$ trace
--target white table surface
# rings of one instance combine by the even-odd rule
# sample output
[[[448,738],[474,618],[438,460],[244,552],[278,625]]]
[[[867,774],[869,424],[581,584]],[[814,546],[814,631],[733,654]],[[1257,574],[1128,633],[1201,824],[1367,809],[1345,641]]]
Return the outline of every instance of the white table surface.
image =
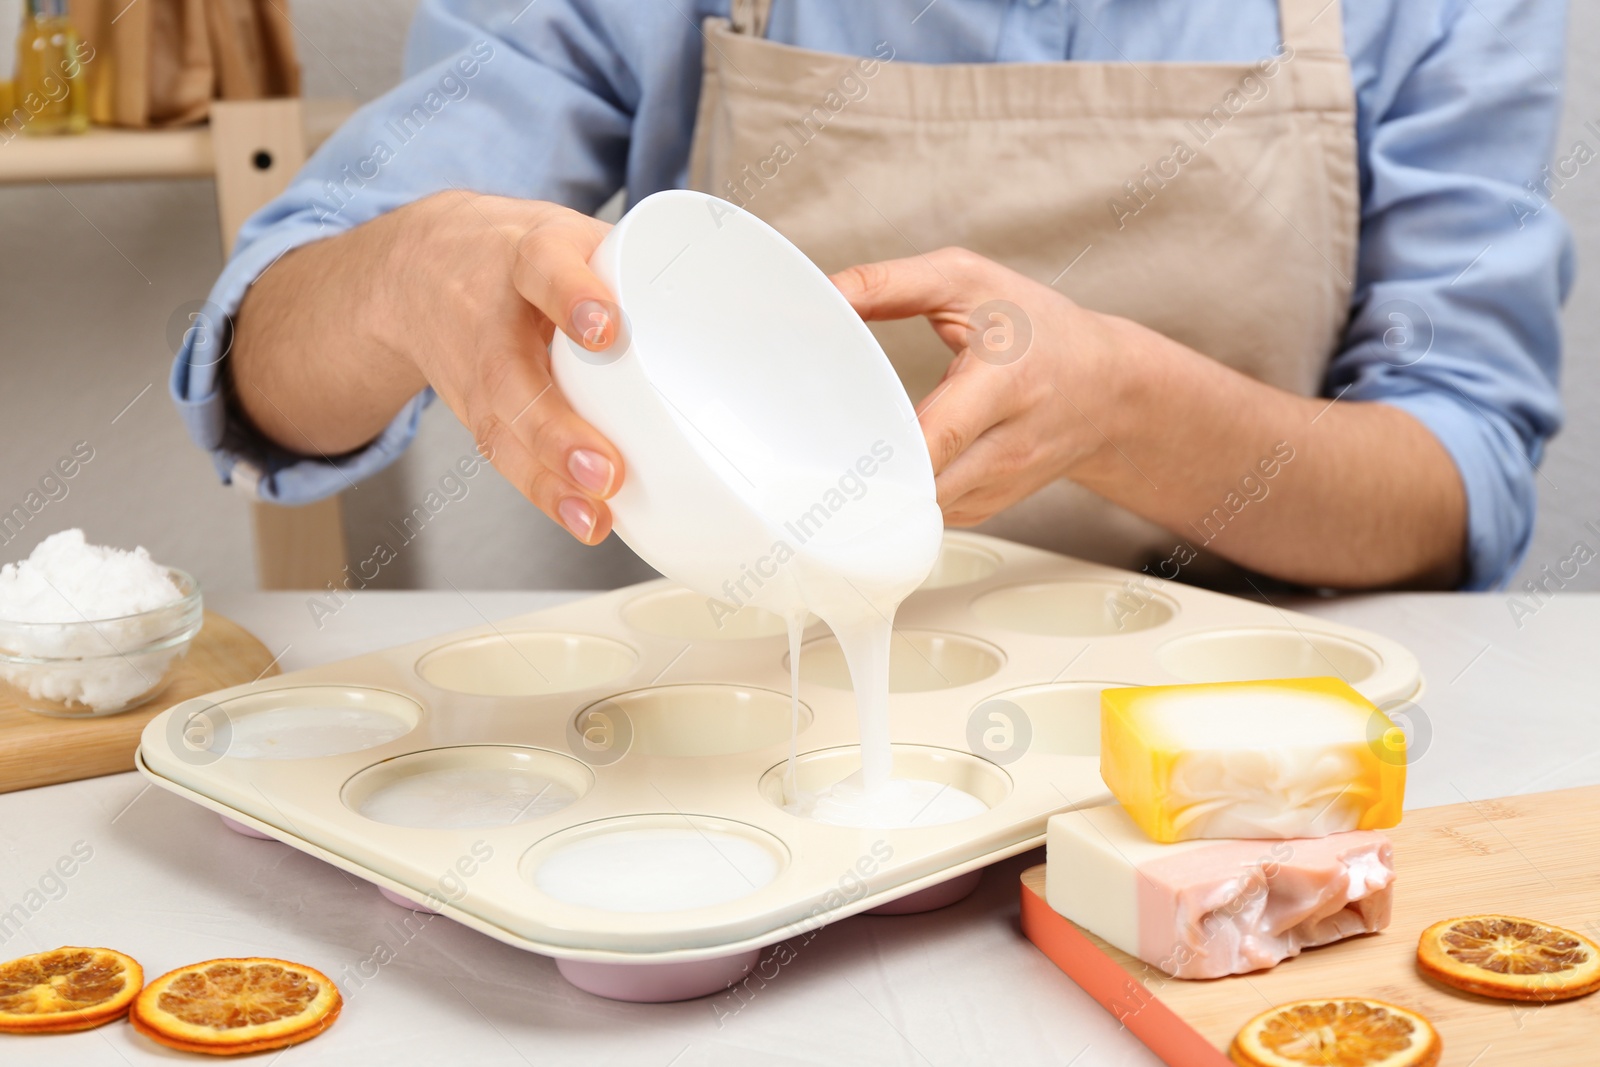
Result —
[[[824,929],[751,998],[729,995],[670,1005],[625,1005],[581,993],[558,976],[553,961],[506,946],[440,917],[402,929],[408,912],[384,901],[371,886],[277,842],[246,839],[225,829],[215,815],[128,774],[0,795],[0,912],[13,907],[80,841],[93,855],[61,883],[46,883],[42,906],[0,929],[0,959],[68,944],[113,946],[139,959],[151,977],[181,965],[219,956],[273,955],[315,965],[340,983],[347,1001],[339,1024],[313,1042],[251,1060],[301,1064],[618,1064],[683,1067],[704,1064],[1055,1064],[1091,1067],[1159,1062],[1020,935],[1017,874],[1043,857],[1040,850],[990,868],[977,894],[950,908],[914,917],[853,917]],[[1398,638],[1420,657],[1427,680],[1421,750],[1410,770],[1408,809],[1600,782],[1600,595],[1559,594],[1517,626],[1504,595],[1394,595],[1295,603],[1293,607]],[[301,593],[219,595],[207,604],[255,632],[292,670],[551,605],[576,594],[541,593],[362,592],[319,630]],[[96,1066],[196,1059],[152,1044],[120,1022],[86,1033],[40,1037],[0,1036],[0,1064]],[[1518,1064],[1515,1046],[1486,1049],[1474,1067]],[[369,981],[351,980],[355,966],[375,955],[385,962]]]

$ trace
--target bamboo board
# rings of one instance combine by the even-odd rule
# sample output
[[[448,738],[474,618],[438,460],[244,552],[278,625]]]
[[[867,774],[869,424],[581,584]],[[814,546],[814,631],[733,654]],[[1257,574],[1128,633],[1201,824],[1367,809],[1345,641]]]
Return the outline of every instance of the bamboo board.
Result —
[[[1311,950],[1268,971],[1201,982],[1171,979],[1062,918],[1045,904],[1043,864],[1022,875],[1022,930],[1061,968],[1172,1067],[1225,1067],[1224,1051],[1244,1021],[1273,1005],[1298,999],[1347,995],[1376,997],[1421,1012],[1437,1027],[1443,1040],[1443,1064],[1478,1067],[1536,1063],[1544,1067],[1600,1063],[1600,994],[1549,1005],[1519,1004],[1462,993],[1422,976],[1414,958],[1420,931],[1439,919],[1478,912],[1504,912],[1565,926],[1600,941],[1600,786],[1408,811],[1401,826],[1385,832],[1394,841],[1397,878],[1392,923],[1385,931]]]
[[[145,725],[160,712],[187,699],[277,673],[274,656],[253,635],[227,618],[206,611],[203,624],[170,686],[150,703],[124,713],[96,718],[71,719],[39,715],[0,699],[0,793],[134,770],[134,753]]]

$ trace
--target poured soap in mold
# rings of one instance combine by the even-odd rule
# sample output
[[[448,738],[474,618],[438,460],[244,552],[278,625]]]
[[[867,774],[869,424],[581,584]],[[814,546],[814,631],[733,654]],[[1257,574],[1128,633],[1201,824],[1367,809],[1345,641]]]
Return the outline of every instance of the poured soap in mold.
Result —
[[[544,749],[486,745],[423,750],[375,764],[353,777],[343,789],[344,804],[368,819],[393,825],[425,829],[484,828],[506,826],[546,816],[570,806],[593,786],[593,773],[581,762]]]
[[[978,816],[990,810],[982,800],[949,784],[919,779],[894,778],[870,791],[863,789],[859,776],[853,776],[821,792],[811,793],[800,791],[784,804],[784,809],[794,815],[830,825],[881,829],[925,827],[953,823]]]
[[[228,720],[225,756],[242,759],[295,760],[346,754],[379,746],[404,736],[411,728],[411,724],[393,715],[373,709],[330,706],[290,706],[258,711]]]
[[[1004,801],[1011,789],[1010,777],[994,763],[960,751],[917,745],[893,745],[890,775],[881,785],[870,786],[861,771],[861,749],[850,745],[801,754],[792,766],[780,763],[767,771],[758,782],[758,790],[767,801],[794,816],[833,825],[877,829],[914,828],[946,824],[980,816]]]
[[[358,809],[361,815],[379,822],[408,827],[445,829],[505,826],[545,816],[564,809],[578,798],[577,792],[561,782],[531,772],[502,768],[446,768],[410,775],[370,794]]]
[[[655,825],[633,829],[618,829],[581,836],[550,851],[533,872],[534,883],[547,895],[565,903],[613,912],[646,913],[679,911],[725,904],[746,896],[774,881],[782,866],[774,851],[743,835],[711,827]]]

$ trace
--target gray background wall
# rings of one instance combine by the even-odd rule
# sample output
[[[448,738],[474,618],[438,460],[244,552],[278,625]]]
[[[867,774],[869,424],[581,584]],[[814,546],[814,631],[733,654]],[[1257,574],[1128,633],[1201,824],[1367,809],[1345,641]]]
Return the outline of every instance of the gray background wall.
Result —
[[[219,487],[205,456],[188,443],[165,397],[170,316],[182,303],[203,297],[221,264],[214,195],[209,181],[0,187],[0,508],[9,509],[77,442],[86,440],[95,451],[64,499],[46,506],[23,537],[0,547],[0,563],[20,557],[46,532],[78,524],[102,543],[146,545],[157,558],[188,568],[213,590],[253,587],[247,511],[242,497]],[[598,550],[585,550],[558,531],[497,477],[474,479],[468,497],[448,507],[381,577],[380,585],[479,588],[602,588],[640,579],[650,572],[614,541]],[[1566,311],[1568,425],[1544,463],[1539,523],[1524,574],[1566,557],[1586,521],[1600,519],[1600,360],[1600,180],[1590,166],[1554,200],[1578,232],[1580,274]],[[411,0],[296,0],[291,9],[300,37],[308,95],[372,98],[397,80]],[[427,415],[418,445],[396,466],[346,495],[352,559],[368,556],[385,521],[406,515],[472,441],[446,409],[438,405]],[[1600,116],[1600,5],[1577,3],[1570,18],[1567,104],[1561,149],[1581,138],[1600,148],[1582,123]],[[1573,586],[1600,590],[1600,565],[1589,565]]]

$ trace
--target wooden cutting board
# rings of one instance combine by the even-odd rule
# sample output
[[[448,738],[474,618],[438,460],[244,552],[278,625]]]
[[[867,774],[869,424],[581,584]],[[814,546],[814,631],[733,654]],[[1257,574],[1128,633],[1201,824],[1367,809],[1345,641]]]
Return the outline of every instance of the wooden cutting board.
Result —
[[[158,713],[187,699],[277,673],[274,655],[251,634],[227,618],[207,611],[187,656],[168,688],[151,703],[124,713],[96,718],[71,719],[37,715],[0,698],[0,793],[134,770],[134,755],[144,726]]]
[[[1421,1012],[1440,1030],[1444,1064],[1465,1067],[1592,1065],[1600,1062],[1600,994],[1549,1005],[1519,1004],[1462,993],[1422,976],[1415,963],[1420,931],[1440,919],[1473,913],[1500,912],[1551,922],[1600,941],[1600,790],[1599,786],[1407,811],[1401,826],[1385,832],[1394,841],[1396,874],[1392,924],[1382,932],[1313,949],[1264,972],[1205,981],[1173,980],[1082,930],[1050,909],[1044,898],[1044,865],[1031,868],[1022,875],[1022,925],[1027,937],[1171,1067],[1227,1067],[1226,1048],[1239,1028],[1260,1011],[1291,1000],[1347,995],[1375,997]]]

